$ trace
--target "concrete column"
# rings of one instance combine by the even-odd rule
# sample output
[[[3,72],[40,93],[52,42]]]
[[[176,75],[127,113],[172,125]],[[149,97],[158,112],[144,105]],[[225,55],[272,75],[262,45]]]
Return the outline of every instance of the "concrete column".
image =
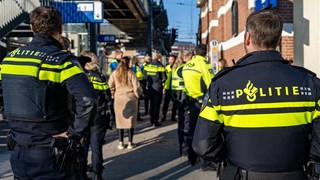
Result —
[[[319,78],[320,76],[320,30],[319,32],[320,26],[320,10],[319,12],[320,6],[320,1],[308,0],[295,0],[293,4],[294,6],[294,64],[299,66],[303,66],[308,69],[316,73]]]

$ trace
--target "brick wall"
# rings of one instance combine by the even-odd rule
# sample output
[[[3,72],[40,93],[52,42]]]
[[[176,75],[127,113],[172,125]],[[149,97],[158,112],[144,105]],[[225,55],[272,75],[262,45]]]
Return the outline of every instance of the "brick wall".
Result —
[[[278,0],[278,5],[277,9],[279,13],[283,18],[284,19],[284,23],[293,23],[293,0]]]
[[[221,42],[226,42],[231,40],[236,37],[232,37],[232,8],[228,9],[228,11],[224,14],[222,14],[218,19],[218,10],[223,6],[227,4],[228,0],[213,0],[212,9],[205,17],[201,18],[202,24],[202,33],[206,31],[208,27],[208,23],[207,18],[209,15],[209,22],[213,19],[218,20],[218,26],[211,28],[209,36],[209,42],[212,40],[216,40],[220,43]],[[278,0],[278,5],[277,10],[281,15],[284,19],[284,23],[293,23],[293,0]],[[238,33],[243,32],[245,28],[245,24],[247,16],[254,10],[252,9],[248,9],[248,0],[238,0]],[[236,44],[231,48],[224,50],[223,54],[228,63],[228,65],[232,65],[232,59],[237,60],[246,54],[242,43],[240,44]],[[280,49],[285,59],[294,59],[293,54],[294,54],[293,49],[293,36],[283,36],[281,45]],[[206,3],[201,9],[202,13],[207,7]],[[202,38],[201,41],[202,43],[206,44],[206,38]],[[219,56],[222,54],[219,52]],[[237,37],[240,38],[244,37]]]
[[[294,60],[294,41],[293,36],[284,36],[282,37],[281,48],[281,52],[284,58],[288,60]]]

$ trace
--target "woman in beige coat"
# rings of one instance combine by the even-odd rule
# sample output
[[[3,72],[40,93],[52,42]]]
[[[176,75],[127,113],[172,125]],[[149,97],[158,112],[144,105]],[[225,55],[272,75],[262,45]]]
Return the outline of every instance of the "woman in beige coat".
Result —
[[[142,90],[140,86],[139,82],[135,74],[129,65],[130,63],[130,57],[123,57],[120,61],[117,68],[111,75],[108,82],[111,92],[112,97],[114,100],[115,117],[116,121],[116,126],[119,132],[119,142],[118,149],[124,149],[123,137],[124,135],[124,129],[128,129],[128,138],[129,140],[127,148],[131,150],[134,146],[132,142],[133,138],[133,133],[137,123],[138,100]]]

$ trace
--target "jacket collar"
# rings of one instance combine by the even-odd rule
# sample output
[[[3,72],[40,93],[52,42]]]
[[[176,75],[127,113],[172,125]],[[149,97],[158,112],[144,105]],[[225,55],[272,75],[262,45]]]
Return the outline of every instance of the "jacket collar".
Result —
[[[30,45],[41,46],[54,46],[60,49],[62,49],[63,48],[61,44],[61,43],[51,36],[43,34],[35,33],[35,35],[33,39],[30,43]]]
[[[205,57],[198,55],[194,55],[191,60],[198,60],[203,61],[207,61]]]
[[[278,51],[274,50],[268,50],[264,51],[258,51],[252,52],[247,54],[239,60],[237,61],[235,65],[238,66],[242,66],[255,63],[264,62],[276,61],[280,61],[283,63],[287,64],[290,62],[286,60],[285,60]]]

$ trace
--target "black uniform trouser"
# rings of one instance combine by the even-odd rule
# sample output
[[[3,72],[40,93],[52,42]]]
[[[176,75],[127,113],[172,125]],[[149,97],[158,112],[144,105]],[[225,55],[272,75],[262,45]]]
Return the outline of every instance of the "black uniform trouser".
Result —
[[[188,134],[188,125],[189,119],[188,114],[186,114],[185,108],[183,102],[179,101],[180,100],[176,100],[175,99],[174,104],[177,108],[178,112],[178,133],[179,145],[179,149],[180,155],[187,154],[188,152],[188,146],[187,142]]]
[[[14,173],[15,179],[27,180],[28,179],[49,179],[66,180],[64,179],[71,180],[75,179],[75,167],[70,167],[70,169],[62,171],[55,170],[55,157],[54,150],[49,147],[36,147],[32,148],[26,147],[20,147],[16,145],[12,151],[10,160],[13,173]]]
[[[112,121],[115,122],[116,122],[115,117],[116,119],[115,115],[114,106],[114,99],[111,99],[110,104],[110,110],[112,118]]]
[[[155,90],[151,88],[152,89],[148,89],[150,97],[150,100],[151,104],[150,109],[151,123],[152,125],[158,123],[160,109],[162,98],[162,93]]]
[[[150,98],[148,94],[145,94],[144,100],[145,110],[145,114],[149,114],[149,104]]]
[[[83,157],[80,157],[79,170],[80,172],[85,173],[80,175],[80,176],[84,176],[87,168],[87,160],[89,149],[89,144],[91,144],[92,156],[91,158],[92,162],[92,170],[97,174],[101,174],[104,168],[103,165],[103,154],[102,150],[104,139],[106,133],[107,127],[107,116],[97,114],[95,118],[93,123],[90,128],[90,133],[87,138],[87,142],[85,144],[82,151],[83,151]]]
[[[141,82],[143,90],[144,96],[144,103],[145,111],[145,115],[148,114],[149,114],[149,103],[150,99],[149,92],[146,88],[146,80],[142,80]]]
[[[140,99],[138,99],[138,106],[137,117],[139,121],[140,118]],[[142,88],[143,90],[144,88],[143,89],[144,84],[143,86],[143,80],[139,80],[139,83]]]
[[[166,116],[170,102],[172,99],[172,95],[171,97],[172,91],[171,89],[166,89],[165,92],[164,101],[162,110],[163,118],[164,122],[166,120]],[[174,120],[176,115],[176,108],[175,104],[173,104],[172,109],[171,121],[172,120]]]
[[[196,101],[191,100],[187,100],[188,107],[189,113],[189,122],[184,123],[187,124],[188,128],[188,136],[187,140],[188,148],[188,158],[191,163],[195,163],[197,158],[197,156],[192,147],[192,142],[195,129],[200,110],[201,105]],[[189,97],[188,99],[190,99]]]

